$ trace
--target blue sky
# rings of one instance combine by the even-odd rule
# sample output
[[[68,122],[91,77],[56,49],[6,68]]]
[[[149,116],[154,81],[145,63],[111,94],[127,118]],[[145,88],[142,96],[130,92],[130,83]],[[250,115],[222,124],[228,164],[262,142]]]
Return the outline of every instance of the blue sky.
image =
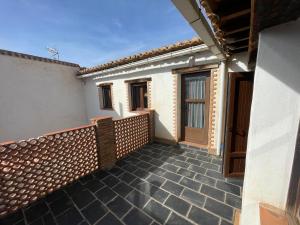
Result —
[[[49,57],[46,46],[54,47],[59,49],[61,60],[78,63],[82,66],[92,66],[125,56],[150,49],[159,47],[197,36],[174,6],[170,0],[0,0],[1,7],[0,20],[0,48],[20,52],[46,57]]]

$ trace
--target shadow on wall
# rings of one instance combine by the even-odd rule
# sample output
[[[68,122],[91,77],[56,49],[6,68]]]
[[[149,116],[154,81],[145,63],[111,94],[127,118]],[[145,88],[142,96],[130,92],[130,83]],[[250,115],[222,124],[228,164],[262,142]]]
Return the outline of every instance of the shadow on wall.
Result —
[[[275,77],[298,93],[300,93],[300,77],[299,72],[300,68],[299,59],[300,47],[299,43],[300,37],[300,18],[296,21],[285,24],[280,25],[262,32],[261,36],[263,37],[263,43],[260,43],[259,47],[261,47],[258,54],[261,54],[265,56],[263,52],[268,52],[269,57],[261,57],[262,60],[257,62],[257,67],[259,67],[266,72],[271,76]],[[278,43],[282,42],[282,44]]]
[[[119,113],[120,111],[119,115],[120,117],[124,117],[124,112],[123,105],[120,101],[119,104]]]
[[[176,141],[175,138],[170,132],[167,128],[163,123],[160,118],[159,114],[155,111],[154,115],[155,125],[155,137],[165,139],[167,139],[171,141]]]

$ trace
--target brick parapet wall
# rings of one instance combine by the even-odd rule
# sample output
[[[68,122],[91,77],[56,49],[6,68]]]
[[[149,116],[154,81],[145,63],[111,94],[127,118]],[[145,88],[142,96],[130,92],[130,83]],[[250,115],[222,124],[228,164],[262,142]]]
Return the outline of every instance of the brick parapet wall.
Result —
[[[139,115],[114,121],[111,117],[98,117],[91,120],[92,124],[88,125],[46,134],[38,138],[17,142],[12,141],[0,143],[0,217],[8,214],[66,185],[98,169],[108,169],[112,168],[117,160],[138,149],[154,140],[154,110],[148,110],[148,112],[143,112]]]
[[[0,144],[0,175],[1,179],[0,192],[0,216],[3,216],[18,209],[18,208],[23,207],[41,197],[77,179],[94,171],[99,168],[97,153],[95,133],[95,126],[86,126],[79,128],[61,131],[45,135],[35,139],[30,139],[25,141],[6,143]]]

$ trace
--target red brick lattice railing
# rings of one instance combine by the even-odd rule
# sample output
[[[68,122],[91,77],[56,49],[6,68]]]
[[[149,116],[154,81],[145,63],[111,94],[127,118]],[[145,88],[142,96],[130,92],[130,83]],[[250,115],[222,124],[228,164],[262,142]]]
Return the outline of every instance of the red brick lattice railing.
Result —
[[[130,117],[113,121],[114,127],[116,147],[116,155],[117,159],[121,158],[127,155],[131,152],[143,146],[149,142],[149,114],[140,114],[142,115],[134,116]]]
[[[95,170],[99,167],[98,162],[95,129],[93,125],[87,126],[45,135],[36,139],[32,139],[15,143],[8,143],[0,146],[0,178],[1,182],[0,189],[0,216],[4,215],[28,204],[45,195]]]

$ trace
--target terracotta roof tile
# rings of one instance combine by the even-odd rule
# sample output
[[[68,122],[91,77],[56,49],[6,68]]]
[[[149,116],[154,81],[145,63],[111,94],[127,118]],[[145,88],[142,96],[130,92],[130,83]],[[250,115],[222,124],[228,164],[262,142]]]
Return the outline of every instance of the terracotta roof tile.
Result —
[[[95,72],[100,71],[119,66],[145,59],[156,56],[175,51],[202,44],[204,43],[198,38],[192,38],[194,39],[182,41],[174,44],[155,49],[154,49],[123,58],[106,63],[98,65],[94,67],[87,68],[83,68],[79,71],[78,75],[81,75]]]
[[[0,49],[0,55],[4,55],[16,57],[32,60],[45,62],[50,63],[60,64],[63,65],[75,67],[81,67],[77,64],[76,64],[68,62],[57,60],[41,57],[27,54],[15,52],[6,50]]]

